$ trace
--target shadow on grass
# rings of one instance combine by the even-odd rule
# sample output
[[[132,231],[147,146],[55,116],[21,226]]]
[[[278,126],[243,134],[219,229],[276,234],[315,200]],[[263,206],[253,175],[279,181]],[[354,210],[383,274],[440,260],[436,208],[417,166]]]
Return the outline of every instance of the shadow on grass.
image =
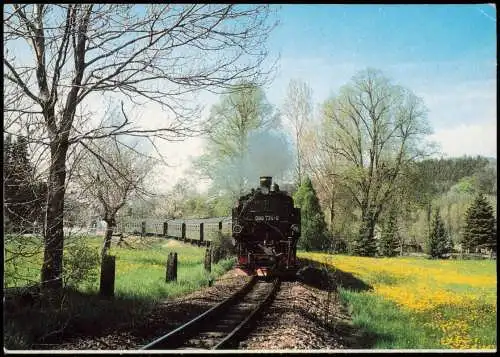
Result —
[[[309,273],[301,279],[304,284],[323,290],[331,289],[336,290],[338,286],[349,290],[358,292],[372,290],[372,286],[357,278],[349,272],[345,272],[341,270],[330,267],[326,270],[322,264],[312,260],[301,258],[300,260],[302,267],[308,267]]]
[[[306,285],[320,290],[326,292],[330,291],[335,294],[339,294],[338,289],[342,288],[356,293],[374,290],[371,285],[359,279],[352,274],[335,268],[331,266],[327,267],[316,261],[300,258],[302,269],[308,273],[298,274],[298,280]],[[373,331],[367,327],[353,324],[347,306],[342,304],[342,312],[338,317],[334,317],[332,321],[326,327],[335,333],[346,349],[373,349],[377,342],[384,341],[389,342],[394,341],[394,336]],[[321,325],[325,323],[305,310],[299,312],[305,317]]]
[[[84,339],[92,339],[126,332],[132,334],[136,340],[146,343],[200,314],[207,309],[206,305],[189,301],[176,304],[174,309],[168,311],[168,321],[162,315],[162,311],[168,310],[168,305],[161,306],[150,299],[134,297],[125,297],[103,298],[96,294],[83,293],[68,289],[60,296],[39,294],[31,299],[24,297],[11,295],[4,302],[4,347],[11,350],[28,349],[53,349],[62,343],[69,342],[80,337]]]
[[[344,346],[347,349],[373,349],[377,342],[386,341],[389,345],[395,338],[391,335],[372,331],[366,328],[352,325],[352,323],[335,321],[333,325],[333,330],[340,336]]]

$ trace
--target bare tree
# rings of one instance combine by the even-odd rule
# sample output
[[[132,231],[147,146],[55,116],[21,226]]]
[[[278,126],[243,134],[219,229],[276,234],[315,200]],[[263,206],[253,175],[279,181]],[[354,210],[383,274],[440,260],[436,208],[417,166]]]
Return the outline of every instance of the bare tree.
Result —
[[[81,192],[87,197],[87,202],[92,202],[102,218],[106,222],[107,227],[101,255],[104,256],[109,250],[118,212],[134,194],[136,196],[152,194],[146,187],[146,181],[154,163],[119,142],[116,137],[109,137],[89,147],[78,164],[75,182],[80,188]]]
[[[207,125],[208,139],[205,148],[205,154],[198,159],[196,165],[201,173],[212,180],[217,189],[221,188],[229,190],[234,197],[240,197],[248,184],[247,169],[248,163],[249,141],[252,134],[258,129],[263,130],[275,128],[279,123],[279,114],[268,101],[262,88],[252,83],[242,83],[238,91],[222,96],[220,102],[213,106]]]
[[[203,89],[214,91],[231,88],[237,81],[246,80],[254,82],[267,81],[269,72],[263,71],[267,54],[265,43],[275,23],[270,23],[270,7],[266,5],[249,6],[245,5],[172,4],[162,5],[107,4],[33,5],[15,4],[4,10],[4,69],[7,127],[11,128],[30,125],[37,129],[39,143],[49,148],[49,164],[44,259],[41,271],[41,280],[45,287],[61,288],[62,257],[64,244],[63,221],[67,154],[71,145],[79,142],[124,134],[149,136],[168,140],[193,133],[193,124],[187,121],[191,113],[182,100],[188,94]],[[160,128],[148,129],[135,126],[125,114],[122,122],[109,126],[105,132],[100,125],[89,124],[92,118],[91,97],[111,93],[134,104],[155,103],[165,111],[165,122]]]
[[[334,220],[335,210],[336,192],[338,187],[337,178],[337,158],[333,155],[329,155],[325,141],[327,134],[322,126],[318,125],[311,125],[305,128],[301,137],[301,148],[302,170],[307,171],[317,190],[318,196],[320,200],[329,212],[329,225],[331,230]]]
[[[311,89],[306,83],[299,80],[291,80],[288,87],[288,90],[283,109],[284,116],[288,121],[292,127],[295,135],[296,155],[296,172],[298,185],[300,186],[303,172],[302,138],[304,134],[305,124],[311,120],[312,112],[312,108]]]
[[[183,215],[182,206],[185,201],[196,192],[194,183],[187,179],[188,178],[183,177],[170,189],[166,196],[168,198],[162,202],[162,206],[167,217],[172,218],[180,218],[184,217]]]
[[[417,97],[409,90],[393,84],[378,71],[369,68],[354,77],[350,83],[341,88],[339,95],[325,103],[325,116],[334,128],[328,146],[332,153],[344,159],[348,164],[343,171],[343,183],[351,193],[354,201],[361,211],[361,223],[358,244],[358,253],[362,255],[370,255],[375,254],[374,229],[384,205],[391,199],[398,187],[398,180],[402,178],[403,168],[426,154],[425,137],[430,131],[426,118],[426,109],[421,99]]]

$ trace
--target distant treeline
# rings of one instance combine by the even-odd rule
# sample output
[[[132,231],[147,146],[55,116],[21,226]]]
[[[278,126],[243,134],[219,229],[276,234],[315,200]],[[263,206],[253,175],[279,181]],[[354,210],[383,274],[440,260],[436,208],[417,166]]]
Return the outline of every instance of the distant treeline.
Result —
[[[486,194],[492,194],[496,193],[496,159],[492,158],[487,158],[480,156],[473,157],[467,156],[453,158],[427,159],[416,163],[418,174],[425,178],[426,181],[432,184],[436,194],[441,194],[447,191],[461,180],[465,178],[470,178],[476,181],[475,185]]]

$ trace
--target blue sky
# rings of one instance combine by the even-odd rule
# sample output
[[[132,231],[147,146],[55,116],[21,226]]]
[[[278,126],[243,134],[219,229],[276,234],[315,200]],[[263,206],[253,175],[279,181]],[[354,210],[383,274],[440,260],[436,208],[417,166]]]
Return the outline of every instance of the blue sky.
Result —
[[[287,84],[291,78],[299,78],[307,82],[313,90],[313,98],[317,105],[333,94],[357,72],[368,67],[380,69],[394,82],[406,86],[423,98],[429,110],[429,121],[434,131],[433,139],[440,143],[443,153],[449,156],[472,155],[478,154],[496,157],[496,9],[489,4],[443,5],[349,5],[334,4],[323,5],[310,4],[306,5],[280,5],[279,10],[280,24],[271,36],[270,44],[273,54],[281,53],[280,68],[276,79],[267,91],[270,101],[277,106],[283,102]]]
[[[432,138],[440,144],[443,154],[448,156],[477,155],[496,157],[497,127],[496,92],[497,88],[496,21],[496,8],[487,4],[443,5],[392,5],[290,4],[286,5],[275,5],[280,23],[270,36],[268,46],[272,57],[280,56],[279,67],[275,80],[265,90],[271,103],[280,108],[284,101],[289,81],[294,78],[306,81],[312,89],[316,108],[361,70],[371,67],[382,70],[393,82],[406,86],[422,98],[429,110],[428,119],[434,131]],[[165,154],[173,162],[169,181],[182,175],[191,157],[201,154],[203,147],[202,138],[194,138],[181,143],[164,144]],[[152,106],[140,110],[140,116],[152,125],[162,119],[162,112]],[[197,100],[209,110],[211,105],[218,101],[219,97],[201,93]],[[24,58],[19,50],[18,59]]]
[[[357,60],[368,57],[374,64],[416,61],[447,61],[459,58],[466,60],[482,60],[496,55],[496,24],[493,20],[496,16],[494,8],[488,5],[348,5],[330,4],[328,5],[283,5],[280,12],[281,24],[276,30],[271,41],[272,47],[280,48],[283,57],[299,57],[311,54],[334,60]]]

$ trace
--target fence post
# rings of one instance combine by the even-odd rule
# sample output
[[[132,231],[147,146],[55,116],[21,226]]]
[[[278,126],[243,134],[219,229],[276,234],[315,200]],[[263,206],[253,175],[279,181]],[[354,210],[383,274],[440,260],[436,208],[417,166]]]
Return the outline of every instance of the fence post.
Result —
[[[181,240],[186,240],[186,224],[183,222],[181,226]]]
[[[177,266],[178,261],[177,256],[178,258],[177,252],[174,252],[173,263],[173,270],[174,272],[173,277],[176,282],[177,280],[177,268],[178,264]]]
[[[205,254],[204,267],[206,271],[210,273],[211,271],[211,248],[207,248]]]
[[[204,224],[202,221],[200,224],[200,238],[198,242],[198,246],[202,245],[204,240]]]
[[[177,253],[170,252],[168,257],[166,269],[166,282],[172,281],[176,281],[177,279]]]
[[[143,221],[141,223],[141,235],[143,238],[146,234],[146,223],[147,222]]]
[[[166,264],[166,269],[165,282],[169,282],[171,277],[172,276],[171,271],[172,252],[169,252],[168,257]]]
[[[168,229],[168,223],[166,220],[163,224],[163,236],[166,237],[167,237]]]
[[[116,265],[115,264],[115,256],[104,255],[102,259],[101,267],[100,284],[100,296],[110,297],[114,296],[115,269]]]

